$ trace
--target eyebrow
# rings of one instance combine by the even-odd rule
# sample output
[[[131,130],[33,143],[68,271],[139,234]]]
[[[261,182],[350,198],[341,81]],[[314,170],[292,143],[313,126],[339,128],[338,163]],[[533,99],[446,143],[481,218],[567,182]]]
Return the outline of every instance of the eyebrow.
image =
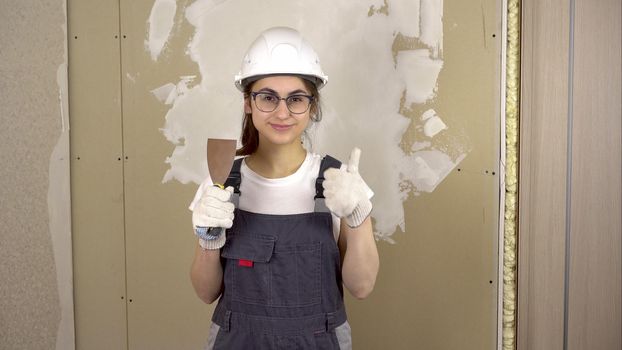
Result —
[[[298,95],[303,94],[305,95],[310,94],[304,90],[300,89],[299,89],[289,92],[287,96]],[[260,92],[265,92],[270,93],[275,95],[280,96],[276,91],[270,88],[266,87],[259,90],[257,91]]]

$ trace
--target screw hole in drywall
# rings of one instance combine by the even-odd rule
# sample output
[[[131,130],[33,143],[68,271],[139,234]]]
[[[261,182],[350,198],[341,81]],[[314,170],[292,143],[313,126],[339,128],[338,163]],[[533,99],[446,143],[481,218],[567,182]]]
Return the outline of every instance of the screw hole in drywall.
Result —
[[[79,36],[74,36],[74,39],[77,39],[78,37]]]
[[[491,280],[489,280],[489,284],[492,284],[494,282]]]
[[[496,36],[496,34],[492,34],[492,37],[495,38]]]
[[[123,38],[127,38],[127,36],[125,35],[123,35]]]
[[[118,160],[121,161],[121,157],[118,157]]]

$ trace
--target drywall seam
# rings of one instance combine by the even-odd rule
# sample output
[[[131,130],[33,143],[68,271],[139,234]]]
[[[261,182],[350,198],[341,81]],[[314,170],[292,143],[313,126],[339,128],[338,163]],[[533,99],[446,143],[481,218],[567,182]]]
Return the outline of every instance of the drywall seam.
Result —
[[[504,225],[503,244],[503,292],[502,345],[504,350],[514,350],[516,346],[516,295],[517,287],[516,283],[517,231],[518,205],[518,158],[519,108],[520,74],[520,0],[508,0],[507,6],[506,21],[507,30],[505,76],[505,118],[503,123],[505,131],[502,136],[505,140],[505,159],[502,163],[502,167],[505,173],[505,191],[501,191],[505,196],[503,203],[505,212],[501,219]]]
[[[57,81],[59,92],[59,105],[61,126],[60,135],[50,157],[49,166],[49,179],[47,201],[49,220],[49,230],[53,247],[56,274],[61,316],[58,326],[56,341],[56,349],[69,350],[75,349],[75,340],[73,288],[71,222],[70,185],[69,140],[68,99],[68,75],[67,66],[68,58],[67,35],[67,13],[66,2],[62,1],[64,21],[62,28],[64,46],[63,51],[63,61],[57,69]]]

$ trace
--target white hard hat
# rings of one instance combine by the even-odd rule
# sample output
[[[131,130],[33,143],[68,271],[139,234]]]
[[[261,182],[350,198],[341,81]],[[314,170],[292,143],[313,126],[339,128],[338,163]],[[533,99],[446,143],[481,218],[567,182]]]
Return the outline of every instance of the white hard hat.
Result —
[[[321,69],[319,59],[316,53],[307,41],[294,29],[286,27],[273,27],[262,32],[259,36],[250,46],[243,60],[240,73],[235,76],[235,85],[241,92],[248,83],[267,75],[284,74],[300,75],[301,77],[311,81],[320,89],[327,83],[328,78]]]

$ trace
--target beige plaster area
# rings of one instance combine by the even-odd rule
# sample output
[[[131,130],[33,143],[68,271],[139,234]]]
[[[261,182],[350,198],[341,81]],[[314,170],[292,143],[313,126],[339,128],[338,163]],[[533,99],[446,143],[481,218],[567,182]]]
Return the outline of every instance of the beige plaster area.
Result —
[[[63,127],[58,78],[64,71],[66,41],[64,27],[66,20],[64,2],[57,0],[11,2],[3,0],[0,4],[0,126],[0,178],[2,182],[0,189],[0,260],[0,349],[55,349],[59,340],[68,341],[66,348],[71,348],[73,330],[61,326],[61,299],[71,301],[71,268],[65,265],[62,272],[57,270],[55,252],[63,255],[66,262],[71,257],[71,245],[66,228],[61,234],[64,239],[56,240],[54,225],[67,228],[70,220],[68,211],[62,210],[69,207],[69,188],[62,183],[68,183],[68,138],[61,138]],[[59,296],[58,276],[64,276],[64,281],[63,296]],[[50,187],[54,187],[53,196],[49,198]],[[58,159],[51,159],[54,149]],[[61,327],[67,334],[59,335]],[[64,175],[58,177],[58,170]],[[62,164],[58,168],[53,163]]]

